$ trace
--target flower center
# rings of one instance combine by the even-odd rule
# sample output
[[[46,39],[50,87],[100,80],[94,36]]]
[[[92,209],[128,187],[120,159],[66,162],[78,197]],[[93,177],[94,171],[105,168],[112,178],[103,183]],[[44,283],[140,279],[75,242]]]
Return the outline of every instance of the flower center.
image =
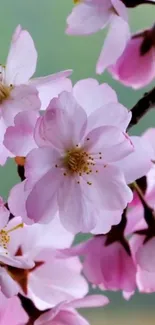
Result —
[[[94,165],[93,160],[93,158],[85,151],[81,148],[74,148],[68,151],[63,159],[63,164],[67,171],[72,174],[75,173],[80,175],[80,177],[82,173],[87,173],[88,175],[91,171],[91,165]]]
[[[0,232],[0,246],[1,246],[5,249],[7,249],[7,245],[10,241],[10,237],[9,233],[19,228],[22,228],[24,226],[23,223],[21,223],[14,227],[9,230],[4,230],[3,228]]]
[[[1,83],[0,84],[0,104],[2,104],[2,102],[8,98],[9,98],[11,90],[12,90],[12,85],[8,86]]]

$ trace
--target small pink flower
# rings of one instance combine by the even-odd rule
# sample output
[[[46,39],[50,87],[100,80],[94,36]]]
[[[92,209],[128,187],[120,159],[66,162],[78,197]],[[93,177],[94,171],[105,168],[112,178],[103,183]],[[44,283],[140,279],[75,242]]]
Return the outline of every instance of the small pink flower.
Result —
[[[37,79],[29,80],[35,71],[36,70],[37,54],[34,43],[29,33],[18,25],[13,35],[10,48],[5,67],[1,66],[0,73],[0,131],[0,149],[1,153],[0,158],[0,163],[4,164],[8,156],[12,156],[9,152],[3,145],[3,139],[7,127],[14,124],[14,118],[19,112],[26,111],[30,112],[37,111],[49,102],[49,98],[57,96],[62,90],[70,90],[71,85],[70,81],[66,78],[72,71],[66,71],[53,75]]]
[[[115,63],[124,50],[124,49],[129,38],[129,28],[127,22],[127,11],[125,6],[122,1],[118,0],[82,0],[75,6],[72,12],[67,19],[67,28],[66,30],[67,34],[80,35],[86,35],[91,34],[103,29],[105,27],[110,23],[110,29],[107,37],[104,43],[96,68],[97,73],[101,74],[104,70],[108,66]],[[116,32],[119,36],[116,42]]]
[[[115,64],[109,67],[109,70],[116,79],[127,86],[130,86],[136,89],[143,87],[150,83],[155,77],[155,26],[149,30],[144,31],[136,34],[132,36],[128,42],[124,51]]]
[[[63,302],[50,310],[50,311],[46,312],[42,315],[35,321],[34,325],[53,325],[57,324],[66,325],[89,325],[89,323],[74,309],[77,308],[88,308],[104,306],[108,304],[109,302],[108,298],[102,295],[93,295],[91,296],[87,296],[81,299],[77,299],[69,302]]]
[[[26,324],[28,321],[28,316],[25,312],[21,305],[20,301],[17,297],[13,297],[9,299],[7,299],[0,291],[0,324],[2,325],[6,325],[10,324],[13,325],[17,325]]]

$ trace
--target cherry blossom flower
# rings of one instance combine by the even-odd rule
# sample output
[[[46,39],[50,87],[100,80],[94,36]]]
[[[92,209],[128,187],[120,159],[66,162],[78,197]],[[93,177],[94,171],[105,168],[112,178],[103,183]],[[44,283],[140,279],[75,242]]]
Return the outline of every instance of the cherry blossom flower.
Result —
[[[7,299],[0,291],[0,324],[3,325],[9,324],[13,325],[17,325],[26,324],[28,321],[28,317],[24,310],[23,309],[19,300],[17,297],[13,297],[9,299]]]
[[[67,324],[68,325],[89,325],[89,323],[74,309],[77,308],[87,308],[98,307],[107,305],[109,301],[108,298],[102,295],[93,295],[91,296],[87,296],[81,299],[77,299],[70,302],[63,302],[50,310],[50,311],[46,312],[42,315],[35,321],[34,325],[52,325],[61,323],[63,325]]]
[[[74,232],[82,231],[86,232],[91,230],[95,233],[105,233],[109,231],[112,225],[120,222],[122,210],[131,198],[131,192],[124,182],[130,183],[142,176],[147,172],[152,165],[151,160],[152,154],[149,150],[149,144],[143,143],[142,139],[137,137],[132,137],[132,142],[125,133],[126,128],[130,120],[131,115],[123,105],[119,104],[115,92],[107,84],[99,85],[97,81],[93,79],[86,79],[78,82],[74,87],[71,94],[67,93],[62,94],[58,99],[54,99],[49,106],[47,111],[44,116],[38,119],[35,132],[35,139],[37,144],[40,148],[34,150],[26,157],[26,182],[16,186],[10,193],[8,203],[13,214],[17,216],[22,215],[25,223],[30,223],[30,218],[35,221],[48,222],[54,215],[59,206],[61,220],[68,229]],[[90,157],[95,159],[96,168],[93,161],[87,161],[85,155],[83,160],[87,166],[80,165],[81,168],[90,166],[95,173],[89,173],[89,170],[83,173],[83,170],[65,175],[67,169],[66,160],[62,162],[63,155],[66,155],[67,146],[75,147],[73,155],[82,154],[81,148],[85,147],[87,153],[95,150],[95,142],[91,144],[89,137],[89,133],[95,136],[96,140],[100,138],[100,143],[97,144],[98,155]],[[111,206],[111,197],[112,193],[109,187],[109,203],[108,200],[108,189],[109,175],[113,177],[115,172],[120,174],[122,170],[126,179],[120,178],[119,182],[123,188],[123,201],[117,200],[112,202],[119,202],[118,207]],[[105,157],[105,151],[103,160],[99,146],[102,145],[102,131],[108,132],[108,142],[110,138],[110,130],[114,132],[120,132],[118,136],[111,133],[114,143],[104,144],[104,150],[110,155],[110,146],[112,156]],[[95,172],[100,169],[104,175],[104,183],[100,197],[95,195],[94,186],[91,186],[91,177],[93,177],[93,182],[100,181],[100,173]],[[48,177],[50,191],[44,191],[44,186],[40,185],[44,195],[38,198],[33,197],[36,186],[44,180],[44,176]],[[60,187],[59,194],[63,192],[57,201],[54,178],[59,188],[61,181],[64,185]],[[66,204],[64,209],[63,202],[59,199],[68,193],[69,194],[66,200]],[[47,173],[51,168],[53,177],[52,183]],[[119,158],[116,148],[121,143],[121,152]],[[15,146],[19,146],[19,141],[14,138]],[[35,203],[37,199],[38,205],[33,208],[31,202]],[[60,124],[66,119],[66,128]],[[25,201],[27,198],[27,207],[25,210]],[[106,195],[102,193],[105,186]],[[43,134],[46,130],[48,128],[48,134]],[[73,196],[70,196],[68,191],[72,192]],[[118,192],[113,189],[114,195]],[[103,140],[107,141],[104,134]],[[48,199],[51,204],[46,204]],[[74,203],[74,209],[70,208]],[[52,139],[50,133],[54,134]],[[32,158],[34,161],[31,167]],[[92,148],[87,148],[90,144]],[[61,169],[59,165],[61,159]],[[95,207],[92,205],[95,201]],[[113,157],[114,153],[117,157]],[[67,188],[69,183],[69,191]],[[20,200],[16,199],[20,196]],[[76,123],[78,118],[79,123]],[[35,214],[34,219],[32,214]],[[79,105],[85,109],[83,110]]]
[[[66,30],[67,34],[80,35],[86,35],[90,34],[95,33],[110,24],[110,28],[99,58],[97,64],[96,69],[97,73],[101,74],[104,70],[108,66],[115,63],[120,56],[124,50],[127,42],[129,38],[129,29],[127,21],[127,11],[125,6],[122,1],[118,0],[81,0],[83,1],[78,1],[72,12],[67,19],[67,28]],[[119,38],[116,39],[116,33],[119,34]]]
[[[132,199],[132,193],[125,183],[124,177],[120,170],[112,164],[114,162],[133,152],[133,146],[130,140],[126,134],[116,127],[105,125],[89,129],[87,126],[87,117],[85,112],[76,102],[70,93],[62,93],[58,99],[53,99],[50,104],[45,115],[38,120],[35,137],[36,141],[40,148],[32,150],[26,159],[25,174],[27,178],[26,187],[32,188],[27,200],[27,207],[28,217],[36,221],[49,221],[55,212],[58,203],[61,220],[66,228],[74,232],[92,230],[96,225],[96,216],[105,210],[113,212],[117,210],[123,210],[128,202]],[[37,207],[31,203],[38,201]],[[45,194],[45,187],[50,189]],[[37,167],[38,173],[36,173],[35,164]],[[90,124],[92,121],[90,116]],[[120,147],[120,151],[116,149]],[[92,206],[96,203],[96,207]]]
[[[109,71],[111,72],[113,77],[120,81],[122,83],[127,86],[131,86],[132,88],[137,89],[145,86],[149,84],[155,77],[155,25],[153,27],[147,30],[142,31],[132,36],[125,47],[124,51],[115,64],[109,67]]]
[[[56,253],[57,249],[67,248],[72,243],[73,235],[65,230],[62,226],[57,216],[49,225],[39,225],[37,224],[29,226],[24,225],[20,238],[16,236],[14,231],[14,247],[10,248],[16,257],[26,257],[33,261],[33,266],[28,268],[26,270],[21,267],[17,269],[17,267],[13,265],[3,268],[3,278],[0,277],[0,284],[5,295],[9,297],[13,294],[20,292],[31,299],[39,310],[43,310],[54,306],[64,300],[69,300],[83,297],[88,291],[88,284],[80,273],[82,268],[80,261],[76,257],[63,259],[58,258]],[[15,219],[21,219],[15,217],[12,221]]]
[[[71,83],[66,77],[70,75],[71,71],[66,71],[53,75],[36,79],[29,81],[29,80],[35,71],[37,60],[37,53],[32,39],[29,33],[18,25],[13,35],[10,48],[5,67],[4,66],[0,66],[0,126],[1,130],[0,135],[0,150],[1,154],[0,163],[4,164],[8,155],[10,156],[9,152],[3,145],[3,138],[7,127],[14,124],[14,118],[19,112],[26,111],[30,112],[33,111],[38,111],[45,103],[45,96],[47,105],[48,101],[48,96],[57,96],[58,93],[65,89],[70,89]]]
[[[124,175],[128,183],[133,181],[141,174],[145,173],[151,166],[151,154],[148,149],[149,145],[145,148],[140,138],[133,138],[133,144],[130,138],[126,135],[125,130],[130,118],[130,113],[112,97],[112,101],[102,105],[88,117],[82,107],[78,105],[74,98],[77,98],[83,90],[84,82],[81,85],[75,86],[75,95],[65,92],[60,95],[58,99],[53,99],[50,104],[44,116],[39,118],[37,124],[35,132],[35,140],[40,148],[32,150],[26,159],[25,174],[27,179],[26,183],[25,190],[31,189],[26,204],[26,208],[28,217],[36,222],[48,222],[52,217],[58,208],[61,221],[68,230],[75,232],[81,231],[86,232],[93,230],[96,226],[99,219],[101,222],[103,215],[104,225],[98,231],[108,232],[112,224],[118,223],[120,219],[116,221],[116,215],[120,216],[122,211],[132,198],[131,192],[126,185]],[[145,152],[145,159],[142,160],[143,163],[136,165],[136,158],[139,163],[141,155]],[[95,87],[102,91],[106,90],[95,83]],[[83,99],[86,108],[86,94]],[[34,202],[39,202],[35,206]],[[88,84],[92,82],[87,81]]]

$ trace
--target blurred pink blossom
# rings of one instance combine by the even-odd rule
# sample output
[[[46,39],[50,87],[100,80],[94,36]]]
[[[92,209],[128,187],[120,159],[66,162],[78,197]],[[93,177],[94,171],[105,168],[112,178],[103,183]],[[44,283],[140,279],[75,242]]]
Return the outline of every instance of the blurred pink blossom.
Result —
[[[124,51],[115,64],[109,67],[109,71],[113,74],[111,75],[125,85],[130,86],[136,89],[144,87],[150,83],[155,77],[155,25],[153,28],[140,32],[132,36],[128,42]],[[109,50],[110,52],[110,47]]]
[[[0,130],[1,128],[0,137],[0,163],[4,164],[7,158],[10,154],[3,144],[4,135],[7,127],[14,124],[14,119],[17,113],[24,111],[37,111],[45,105],[44,97],[46,97],[46,104],[48,104],[48,96],[53,97],[57,96],[62,90],[70,90],[71,84],[70,80],[66,79],[67,76],[71,74],[71,70],[60,72],[57,74],[31,80],[30,82],[29,80],[36,70],[37,54],[34,43],[30,35],[27,31],[22,29],[20,25],[18,25],[13,35],[8,56],[6,62],[6,66],[0,66]]]
[[[127,21],[128,19],[127,14],[127,10],[123,2],[119,0],[83,0],[78,3],[73,9],[71,14],[67,17],[67,26],[66,33],[74,35],[86,35],[91,34],[103,29],[110,23],[110,26],[108,34],[106,38],[99,58],[97,64],[96,69],[97,73],[101,74],[108,66],[115,63],[124,50],[130,34],[128,25]],[[116,37],[117,34],[120,37]]]
[[[123,295],[127,300],[133,294],[136,288],[136,268],[129,250],[128,252],[125,248],[120,241],[115,241],[109,245],[107,242],[107,236],[100,235],[92,238],[85,242],[64,251],[68,256],[76,255],[84,257],[83,266],[83,272],[86,277],[90,283],[98,287],[102,290],[109,290],[115,291],[119,290],[123,291]]]

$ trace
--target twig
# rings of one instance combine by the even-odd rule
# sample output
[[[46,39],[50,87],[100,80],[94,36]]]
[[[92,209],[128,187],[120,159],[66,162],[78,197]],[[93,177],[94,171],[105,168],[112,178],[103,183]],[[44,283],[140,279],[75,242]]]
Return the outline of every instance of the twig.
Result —
[[[128,130],[139,122],[140,119],[151,109],[155,106],[155,86],[153,89],[145,94],[144,95],[131,110],[132,114],[132,118],[129,124],[128,129]]]

